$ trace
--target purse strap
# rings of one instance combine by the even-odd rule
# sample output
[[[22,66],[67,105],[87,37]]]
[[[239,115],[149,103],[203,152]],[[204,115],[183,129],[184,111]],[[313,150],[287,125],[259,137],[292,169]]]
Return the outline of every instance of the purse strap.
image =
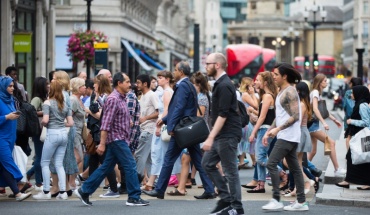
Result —
[[[190,90],[192,93],[194,97],[197,107],[198,111],[199,109],[200,115],[203,115],[198,103],[196,95],[192,90],[192,89],[188,81],[186,80],[183,81],[189,86]]]

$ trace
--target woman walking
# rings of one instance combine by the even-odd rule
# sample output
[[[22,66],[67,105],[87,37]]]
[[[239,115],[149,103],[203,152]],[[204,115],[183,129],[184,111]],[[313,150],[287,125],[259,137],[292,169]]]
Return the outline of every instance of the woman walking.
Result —
[[[16,137],[16,131],[17,123],[16,119],[18,119],[20,115],[16,110],[14,100],[12,95],[14,90],[14,85],[15,83],[12,78],[5,76],[1,76],[0,79],[0,140],[0,187],[5,187],[9,186],[13,193],[17,201],[21,201],[29,197],[32,193],[20,193],[17,184],[23,177],[23,176],[18,167],[15,163],[12,154]]]
[[[312,90],[310,94],[310,100],[315,118],[312,122],[313,123],[309,126],[309,130],[312,142],[312,152],[308,154],[308,160],[312,161],[312,160],[315,155],[317,151],[317,140],[318,140],[324,143],[327,135],[326,133],[320,130],[319,125],[320,121],[323,125],[325,130],[327,131],[329,130],[329,126],[321,115],[321,114],[318,108],[318,103],[322,99],[321,95],[323,90],[327,85],[327,77],[323,74],[319,74],[314,77]],[[330,157],[334,167],[334,174],[337,176],[342,176],[346,173],[345,169],[339,167],[337,159],[336,151],[335,146],[335,141],[329,137],[330,146],[331,150]],[[329,113],[329,118],[339,127],[341,127],[341,123],[333,116]]]
[[[346,131],[349,138],[353,137],[357,133],[365,127],[370,127],[370,109],[369,105],[370,101],[370,93],[368,88],[364,86],[356,86],[352,88],[352,97],[355,101],[355,105],[352,113],[349,119],[347,119],[348,127]],[[346,155],[347,163],[347,173],[344,181],[335,184],[339,187],[349,188],[351,183],[356,184],[365,185],[361,187],[357,187],[358,190],[370,190],[370,163],[359,164],[355,165],[352,163],[351,150],[350,147]]]
[[[53,158],[59,181],[59,188],[60,190],[57,199],[67,200],[68,196],[66,192],[66,174],[63,165],[63,161],[66,150],[68,134],[66,127],[73,126],[73,122],[71,110],[69,108],[66,104],[65,98],[63,95],[63,87],[61,83],[57,81],[53,81],[50,88],[49,99],[44,102],[43,107],[43,117],[42,124],[47,128],[47,132],[42,154],[41,162],[43,178],[44,184],[43,191],[33,196],[34,199],[39,200],[51,200],[50,183],[46,183],[50,180],[50,171],[49,167],[51,159]],[[67,121],[65,124],[65,118]]]

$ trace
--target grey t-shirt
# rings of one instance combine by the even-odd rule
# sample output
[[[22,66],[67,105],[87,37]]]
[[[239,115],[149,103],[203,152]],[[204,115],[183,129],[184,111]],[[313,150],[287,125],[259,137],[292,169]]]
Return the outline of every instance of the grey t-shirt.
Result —
[[[64,105],[62,110],[59,109],[56,100],[52,99],[47,101],[51,102],[50,103],[50,105],[45,103],[42,106],[43,114],[45,115],[49,115],[49,121],[46,127],[49,129],[54,129],[65,128],[65,122],[64,122],[67,116],[72,116],[72,112],[70,108],[66,105],[66,102],[64,102]]]

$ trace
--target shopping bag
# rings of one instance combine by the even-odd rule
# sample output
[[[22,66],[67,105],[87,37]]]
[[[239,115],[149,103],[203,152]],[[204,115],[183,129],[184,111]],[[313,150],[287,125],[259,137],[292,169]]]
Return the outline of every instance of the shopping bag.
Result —
[[[13,150],[12,155],[13,158],[15,163],[18,167],[23,176],[23,177],[21,180],[21,182],[27,182],[26,172],[27,172],[26,170],[28,158],[26,154],[25,154],[20,146],[15,145]]]
[[[366,163],[370,163],[370,129],[366,127],[365,128],[358,132],[355,136],[351,137],[350,143],[350,148],[351,152],[352,162],[354,165]]]

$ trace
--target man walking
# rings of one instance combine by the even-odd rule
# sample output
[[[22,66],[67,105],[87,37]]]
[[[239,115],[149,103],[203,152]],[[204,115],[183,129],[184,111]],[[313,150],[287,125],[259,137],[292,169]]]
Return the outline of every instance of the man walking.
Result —
[[[131,86],[129,77],[123,73],[115,73],[113,80],[113,84],[114,90],[108,97],[104,105],[101,120],[101,140],[96,152],[101,155],[107,150],[104,162],[85,182],[82,187],[74,192],[77,197],[86,205],[93,205],[89,200],[89,195],[95,192],[106,175],[114,170],[116,163],[119,163],[124,169],[126,179],[128,198],[125,205],[132,206],[144,206],[149,205],[149,202],[141,199],[140,196],[141,192],[136,170],[136,164],[128,145],[130,133],[130,116],[126,102],[126,95],[130,90],[130,86]]]
[[[206,172],[218,189],[220,198],[215,209],[210,214],[244,214],[243,206],[241,200],[241,188],[237,165],[234,158],[237,158],[238,147],[242,134],[242,127],[240,117],[237,111],[237,100],[235,88],[225,71],[226,67],[226,59],[222,53],[211,53],[206,59],[206,65],[207,75],[216,78],[212,92],[212,104],[211,108],[213,128],[203,146],[204,154],[202,165]],[[220,161],[227,180],[222,177],[216,166]]]
[[[304,190],[304,182],[302,172],[298,162],[296,150],[301,137],[301,113],[299,96],[293,84],[300,81],[301,77],[300,73],[296,71],[294,67],[286,63],[276,64],[273,72],[274,80],[280,91],[276,99],[275,105],[276,109],[276,119],[263,138],[263,145],[267,146],[269,137],[273,138],[277,135],[277,140],[271,153],[267,164],[267,168],[270,174],[273,187],[273,197],[268,204],[264,205],[261,209],[268,210],[280,210],[282,209],[290,211],[305,211],[309,210],[308,205],[306,202]],[[280,181],[277,165],[284,158],[285,158],[289,167],[289,171],[293,175],[297,190],[297,201],[290,205],[285,207],[280,201],[280,191],[279,187]]]
[[[151,81],[149,75],[142,74],[142,75],[137,76],[136,84],[138,89],[143,93],[140,100],[140,116],[139,121],[141,134],[140,132],[139,140],[137,148],[135,152],[135,157],[137,164],[137,171],[139,175],[140,181],[139,179],[140,184],[145,177],[145,168],[149,174],[150,173],[151,161],[151,146],[152,138],[156,127],[156,123],[159,114],[158,110],[159,106],[159,99],[157,95],[150,89]]]
[[[168,108],[168,114],[162,119],[158,120],[157,125],[162,126],[163,123],[167,125],[167,131],[172,136],[170,140],[167,152],[166,152],[163,164],[156,187],[151,191],[142,191],[147,195],[163,199],[169,180],[175,162],[180,155],[183,149],[178,146],[174,137],[174,131],[175,127],[182,118],[186,116],[197,116],[197,99],[193,99],[196,94],[196,90],[189,80],[188,75],[189,77],[191,69],[188,62],[182,61],[176,65],[173,75],[176,85],[175,90]],[[194,196],[198,199],[210,199],[215,198],[214,189],[211,181],[210,181],[201,165],[202,156],[199,144],[188,148],[188,150],[195,167],[199,172],[205,191],[201,196]]]

